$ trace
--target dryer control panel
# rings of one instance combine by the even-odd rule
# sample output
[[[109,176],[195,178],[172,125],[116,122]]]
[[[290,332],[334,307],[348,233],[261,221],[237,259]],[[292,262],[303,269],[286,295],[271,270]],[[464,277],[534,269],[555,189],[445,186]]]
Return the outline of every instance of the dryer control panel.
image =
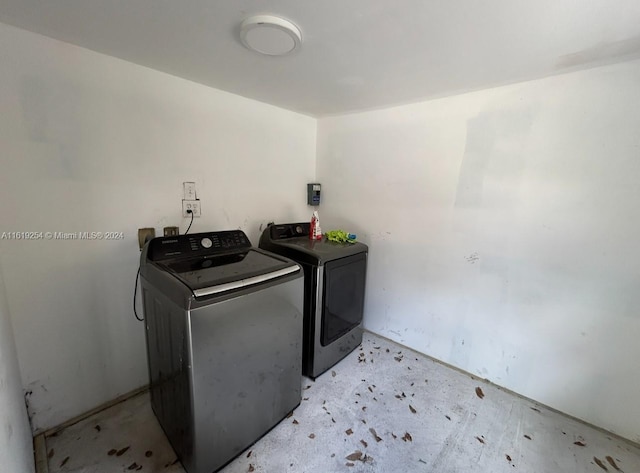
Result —
[[[148,259],[155,261],[161,261],[177,257],[204,256],[223,253],[233,251],[241,250],[252,246],[248,238],[244,232],[240,230],[229,230],[231,231],[208,232],[175,236],[155,238],[149,242]]]
[[[269,227],[270,234],[271,240],[280,240],[299,237],[308,236],[310,231],[310,222],[302,222],[304,223],[282,224],[274,224]]]

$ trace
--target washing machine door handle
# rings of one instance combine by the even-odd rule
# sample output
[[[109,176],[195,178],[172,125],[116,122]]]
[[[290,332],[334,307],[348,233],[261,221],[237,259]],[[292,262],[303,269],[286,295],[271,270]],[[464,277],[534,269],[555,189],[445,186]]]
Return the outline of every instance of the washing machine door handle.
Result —
[[[298,265],[294,265],[277,270],[248,278],[208,287],[194,290],[193,292],[196,298],[201,297],[219,294],[256,285],[296,272],[300,269]]]

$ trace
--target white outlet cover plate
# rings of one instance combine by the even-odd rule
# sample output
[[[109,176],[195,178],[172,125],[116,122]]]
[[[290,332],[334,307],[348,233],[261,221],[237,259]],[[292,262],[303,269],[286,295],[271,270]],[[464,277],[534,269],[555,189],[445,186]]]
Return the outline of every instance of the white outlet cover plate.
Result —
[[[188,218],[192,217],[188,210],[191,210],[194,218],[201,217],[201,209],[200,200],[182,200],[182,205],[183,217]]]

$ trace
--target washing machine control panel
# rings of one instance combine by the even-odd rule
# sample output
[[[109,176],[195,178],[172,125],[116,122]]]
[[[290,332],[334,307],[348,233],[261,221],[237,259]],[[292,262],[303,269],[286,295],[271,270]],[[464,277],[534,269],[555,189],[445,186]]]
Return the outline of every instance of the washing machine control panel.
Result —
[[[251,247],[251,243],[245,233],[240,230],[232,230],[228,231],[210,232],[187,235],[181,235],[166,237],[155,238],[149,242],[148,258],[153,261],[159,261],[177,257],[192,256],[203,256],[227,252]]]

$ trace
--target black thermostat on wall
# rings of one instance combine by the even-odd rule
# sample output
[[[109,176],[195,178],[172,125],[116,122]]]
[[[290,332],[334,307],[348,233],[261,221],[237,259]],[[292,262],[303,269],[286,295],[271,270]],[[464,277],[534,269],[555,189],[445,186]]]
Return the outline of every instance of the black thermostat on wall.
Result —
[[[317,183],[307,183],[307,189],[308,205],[316,206],[320,205],[321,188],[321,184]]]

